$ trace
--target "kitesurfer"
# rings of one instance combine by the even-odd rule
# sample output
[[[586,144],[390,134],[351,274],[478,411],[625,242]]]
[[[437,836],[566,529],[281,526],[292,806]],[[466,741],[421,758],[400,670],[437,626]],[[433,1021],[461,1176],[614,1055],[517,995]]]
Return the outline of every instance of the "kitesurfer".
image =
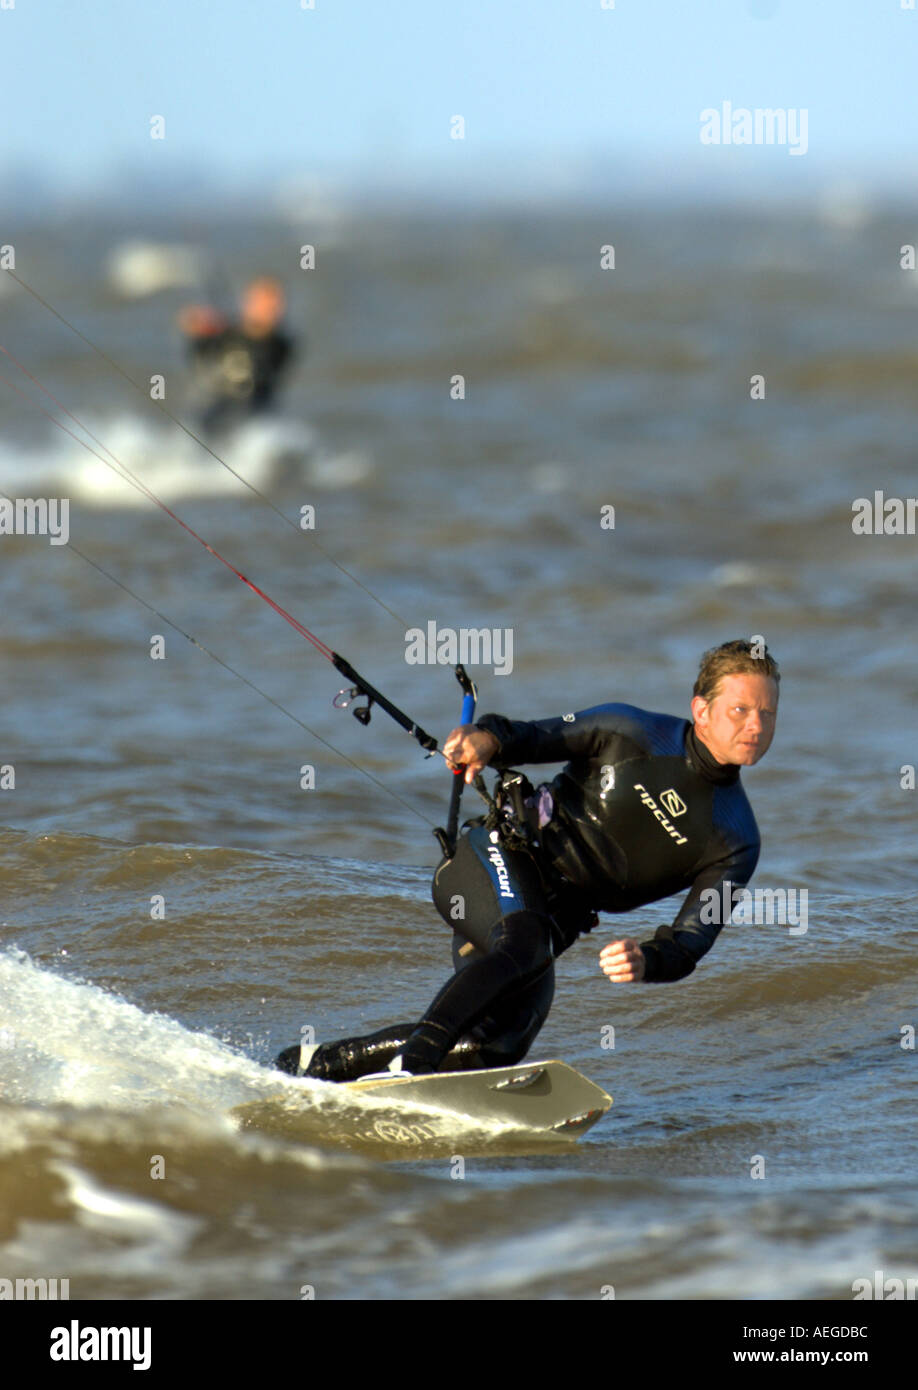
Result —
[[[623,704],[610,704],[539,721],[514,721],[493,713],[452,731],[443,747],[448,762],[470,781],[487,765],[503,772],[499,809],[473,823],[435,872],[432,898],[442,918],[453,929],[454,972],[420,1020],[365,1036],[283,1051],[275,1062],[282,1070],[337,1082],[355,1079],[385,1068],[413,1074],[510,1065],[523,1059],[547,1016],[554,992],[553,959],[598,924],[597,912],[621,913],[689,889],[673,923],[661,926],[650,940],[618,938],[601,949],[598,966],[612,983],[671,982],[686,978],[714,943],[724,923],[711,903],[730,902],[752,877],[761,847],[758,829],[740,780],[740,768],[758,763],[773,741],[780,671],[764,644],[736,639],[704,653],[691,702],[693,722]],[[513,766],[567,760],[555,781],[533,788]]]
[[[211,305],[194,304],[183,309],[178,319],[194,369],[193,395],[197,398],[201,428],[209,432],[218,431],[272,407],[281,377],[294,353],[294,340],[284,325],[285,294],[278,280],[264,276],[254,279],[244,290],[238,324]]]

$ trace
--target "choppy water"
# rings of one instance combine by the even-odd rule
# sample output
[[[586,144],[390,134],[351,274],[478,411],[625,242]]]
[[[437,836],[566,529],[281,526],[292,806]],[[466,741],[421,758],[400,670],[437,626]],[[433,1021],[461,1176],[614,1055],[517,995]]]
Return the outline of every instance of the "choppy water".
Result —
[[[852,499],[913,494],[917,296],[896,255],[913,222],[893,216],[849,222],[669,213],[481,221],[345,220],[321,250],[321,273],[290,275],[294,322],[310,339],[278,420],[244,432],[225,457],[289,517],[313,503],[319,543],[397,613],[390,616],[7,277],[0,284],[1,341],[120,458],[223,553],[440,737],[456,722],[459,692],[448,669],[405,664],[405,626],[512,628],[513,674],[479,670],[481,707],[533,718],[614,699],[685,712],[700,651],[731,636],[764,633],[784,673],[778,735],[765,762],[743,776],[764,837],[756,884],[808,890],[808,928],[730,926],[692,979],[674,986],[611,988],[597,968],[597,948],[622,926],[612,918],[560,960],[556,1002],[535,1053],[566,1058],[615,1096],[606,1120],[565,1154],[477,1153],[457,1180],[446,1158],[392,1164],[237,1129],[230,1107],[287,1086],[267,1064],[308,1023],[322,1039],[418,1016],[448,970],[448,939],[427,898],[450,779],[379,713],[368,731],[330,705],[340,676],[210,556],[5,384],[30,385],[3,359],[0,488],[9,494],[70,496],[72,542],[309,726],[309,734],[66,549],[31,536],[1,538],[2,762],[16,771],[0,805],[3,898],[0,996],[0,1275],[70,1277],[72,1298],[296,1298],[306,1284],[321,1298],[595,1298],[611,1283],[618,1298],[849,1298],[856,1277],[915,1277],[915,1057],[902,1030],[917,1026],[915,794],[900,785],[916,745],[915,536],[854,536]],[[182,364],[171,325],[180,290],[127,300],[106,281],[107,256],[136,229],[13,227],[18,273],[140,381],[164,371],[169,408],[182,415]],[[275,224],[215,228],[208,235],[234,276],[288,267],[301,231]],[[675,913],[674,901],[627,919],[638,938]],[[410,803],[411,813],[316,738],[326,739]],[[598,246],[615,242],[617,270],[598,270]],[[164,633],[167,659],[150,661],[150,635]],[[449,399],[453,373],[466,376],[467,400]],[[753,374],[766,376],[766,400],[748,398]],[[299,789],[303,765],[315,767],[315,790]]]

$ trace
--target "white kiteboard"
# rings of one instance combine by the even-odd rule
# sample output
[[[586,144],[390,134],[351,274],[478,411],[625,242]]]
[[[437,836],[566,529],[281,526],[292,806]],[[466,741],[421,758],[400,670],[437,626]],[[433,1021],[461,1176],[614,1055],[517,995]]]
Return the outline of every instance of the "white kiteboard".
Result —
[[[366,1079],[345,1083],[311,1082],[302,1088],[237,1106],[232,1113],[246,1126],[305,1141],[331,1142],[363,1152],[442,1149],[444,1144],[483,1147],[529,1147],[543,1143],[554,1144],[577,1139],[599,1120],[612,1104],[612,1097],[573,1068],[557,1059],[494,1069]]]

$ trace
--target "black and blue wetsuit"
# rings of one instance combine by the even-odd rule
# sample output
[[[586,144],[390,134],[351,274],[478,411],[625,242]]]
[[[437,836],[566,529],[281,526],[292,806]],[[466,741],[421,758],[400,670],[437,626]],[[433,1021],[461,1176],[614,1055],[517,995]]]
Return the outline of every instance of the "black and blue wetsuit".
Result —
[[[713,889],[719,902],[749,882],[759,856],[759,833],[735,766],[718,764],[686,720],[612,703],[542,721],[513,721],[492,713],[476,722],[500,741],[489,765],[500,770],[522,765],[567,761],[554,781],[537,789],[531,799],[537,842],[529,849],[507,846],[498,831],[478,821],[461,836],[455,855],[437,866],[433,887],[434,905],[454,931],[453,956],[456,972],[435,997],[421,1021],[318,1048],[307,1074],[335,1080],[351,1079],[383,1067],[400,1051],[405,1069],[414,1072],[508,1065],[523,1058],[547,1015],[554,991],[553,959],[598,922],[597,911],[620,913],[689,889],[675,920],[642,944],[646,982],[671,982],[688,976],[722,930],[721,912],[704,911]]]

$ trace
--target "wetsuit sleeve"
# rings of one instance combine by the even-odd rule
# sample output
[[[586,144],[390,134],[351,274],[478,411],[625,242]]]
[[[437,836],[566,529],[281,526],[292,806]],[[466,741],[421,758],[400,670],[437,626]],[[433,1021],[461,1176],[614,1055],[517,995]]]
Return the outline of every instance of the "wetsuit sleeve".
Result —
[[[535,721],[512,721],[499,714],[486,714],[476,721],[476,727],[494,734],[500,745],[489,764],[498,770],[523,764],[562,762],[598,756],[616,730],[614,716],[609,708],[599,708],[567,716]]]
[[[729,857],[707,867],[699,874],[673,923],[659,927],[652,940],[639,943],[645,958],[645,982],[675,982],[691,974],[699,960],[710,950],[732,910],[734,891],[743,888],[752,876],[759,856],[759,845],[741,847]],[[723,909],[725,898],[727,902],[726,918]]]

